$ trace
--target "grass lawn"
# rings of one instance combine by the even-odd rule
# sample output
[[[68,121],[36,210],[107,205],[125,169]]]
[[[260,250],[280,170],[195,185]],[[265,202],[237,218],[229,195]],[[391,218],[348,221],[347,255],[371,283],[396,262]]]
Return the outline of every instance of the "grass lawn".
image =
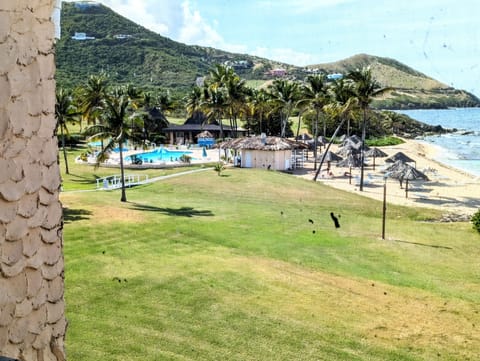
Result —
[[[480,238],[469,223],[433,223],[440,214],[432,210],[388,206],[387,241],[381,241],[381,203],[278,172],[228,168],[220,178],[214,171],[201,172],[127,190],[128,203],[120,203],[120,191],[82,192],[65,192],[60,196],[65,208],[64,248],[66,261],[67,351],[69,360],[382,360],[475,360],[480,353],[480,265],[478,261]],[[71,177],[64,177],[64,189],[74,189],[74,177],[91,178],[90,168],[73,168]],[[336,229],[330,218],[330,211],[340,216],[340,228]]]

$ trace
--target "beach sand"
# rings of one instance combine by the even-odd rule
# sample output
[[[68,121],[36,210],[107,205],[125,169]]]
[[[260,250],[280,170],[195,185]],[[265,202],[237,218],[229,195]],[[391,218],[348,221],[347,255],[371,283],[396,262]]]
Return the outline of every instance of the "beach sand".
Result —
[[[416,161],[416,168],[424,173],[429,177],[429,181],[409,181],[408,199],[405,190],[405,181],[402,189],[398,180],[387,178],[387,203],[409,206],[429,207],[441,210],[446,214],[461,216],[470,216],[480,208],[480,177],[475,176],[441,163],[435,160],[436,156],[443,150],[439,147],[418,141],[410,140],[405,140],[405,143],[396,146],[380,147],[389,156],[401,151]],[[322,176],[316,180],[330,186],[379,200],[383,200],[384,179],[381,170],[385,166],[384,158],[375,158],[375,171],[371,165],[364,168],[364,184],[363,191],[359,191],[358,181],[360,174],[360,168],[352,168],[352,179],[344,175],[350,169],[337,167],[334,162],[331,166],[332,176],[327,176],[325,171],[326,163],[322,167]],[[293,173],[306,179],[313,180],[315,173],[313,169],[313,155],[305,164],[305,168],[297,170]],[[330,150],[336,151],[337,147],[332,145]],[[373,163],[372,159],[368,158],[369,164]]]

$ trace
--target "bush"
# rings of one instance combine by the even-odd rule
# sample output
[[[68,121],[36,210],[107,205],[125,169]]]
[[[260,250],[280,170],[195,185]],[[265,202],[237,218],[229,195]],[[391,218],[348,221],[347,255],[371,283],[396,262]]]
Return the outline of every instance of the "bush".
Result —
[[[219,163],[216,163],[214,167],[214,171],[217,172],[217,175],[220,176],[222,171],[226,168],[225,167],[223,163],[221,162],[217,162]]]
[[[475,230],[480,233],[480,210],[478,210],[472,217],[471,221]]]
[[[184,154],[179,158],[181,162],[189,164],[191,163],[192,157],[188,155]]]

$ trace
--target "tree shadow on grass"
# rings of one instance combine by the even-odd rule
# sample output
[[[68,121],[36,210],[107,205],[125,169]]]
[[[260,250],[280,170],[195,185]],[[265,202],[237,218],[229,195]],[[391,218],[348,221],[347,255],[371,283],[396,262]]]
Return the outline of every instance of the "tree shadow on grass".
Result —
[[[63,209],[63,213],[64,223],[67,224],[76,221],[84,220],[88,220],[92,214],[92,212],[87,210],[81,209],[73,209],[65,207]]]
[[[166,208],[134,203],[133,202],[132,207],[133,210],[153,212],[157,212],[172,216],[188,217],[211,216],[215,215],[209,210],[197,210],[191,207],[182,207],[177,209],[165,207]]]

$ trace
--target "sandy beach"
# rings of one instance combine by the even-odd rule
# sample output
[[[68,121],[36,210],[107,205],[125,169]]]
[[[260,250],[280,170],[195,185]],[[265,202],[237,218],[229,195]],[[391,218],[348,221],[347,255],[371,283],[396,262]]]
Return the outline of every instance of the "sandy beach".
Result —
[[[445,214],[464,215],[470,216],[480,208],[480,178],[436,161],[436,157],[442,150],[438,147],[423,142],[405,139],[405,143],[395,146],[381,147],[382,150],[390,156],[400,151],[416,161],[416,168],[428,175],[429,181],[410,181],[408,189],[408,197],[406,197],[405,184],[402,189],[398,180],[387,178],[387,203],[410,206],[428,207],[442,210]],[[322,166],[322,176],[316,180],[327,185],[344,190],[357,193],[367,197],[383,200],[383,187],[385,180],[381,171],[385,165],[384,158],[375,158],[375,171],[372,164],[364,168],[364,183],[363,192],[359,190],[358,181],[360,174],[360,168],[352,169],[352,178],[345,176],[349,169],[338,167],[332,162],[331,170],[334,176],[327,176],[323,170],[327,165]],[[314,177],[313,159],[309,159],[305,164],[305,168],[294,173],[311,181]],[[331,151],[336,151],[337,147],[332,145]],[[373,159],[368,159],[371,164]]]

